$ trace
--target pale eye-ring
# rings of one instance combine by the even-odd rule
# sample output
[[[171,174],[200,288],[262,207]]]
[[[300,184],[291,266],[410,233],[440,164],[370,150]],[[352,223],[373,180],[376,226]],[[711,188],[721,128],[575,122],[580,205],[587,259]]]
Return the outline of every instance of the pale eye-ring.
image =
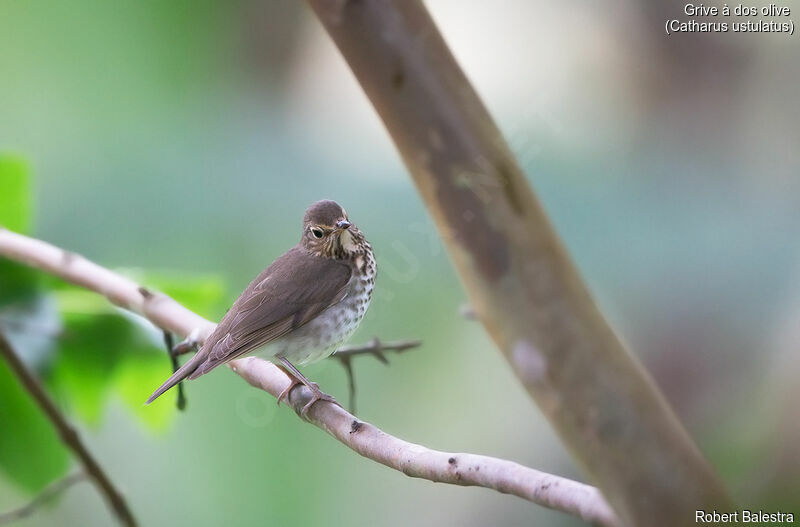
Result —
[[[314,237],[318,239],[320,239],[322,238],[324,234],[322,230],[318,228],[312,228],[311,231]]]

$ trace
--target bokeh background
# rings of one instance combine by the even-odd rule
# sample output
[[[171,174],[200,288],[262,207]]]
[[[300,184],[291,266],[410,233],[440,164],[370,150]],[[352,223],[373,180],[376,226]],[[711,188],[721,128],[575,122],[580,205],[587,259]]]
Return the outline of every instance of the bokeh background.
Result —
[[[381,272],[374,302],[353,343],[373,338],[422,338],[424,347],[392,358],[389,368],[368,357],[356,363],[360,416],[403,438],[436,448],[494,455],[566,476],[585,479],[478,325],[458,315],[465,297],[437,234],[384,129],[338,53],[305,4],[293,0],[185,1],[160,2],[3,0],[0,4],[0,150],[26,162],[34,184],[32,234],[100,262],[192,298],[193,283],[204,289],[203,313],[217,319],[251,278],[298,239],[303,209],[319,198],[338,199],[375,245]],[[708,458],[744,506],[800,513],[800,357],[800,128],[798,36],[759,34],[663,34],[666,18],[686,19],[680,2],[469,2],[430,0],[427,4],[459,61],[494,115],[606,315],[655,378]],[[176,413],[173,394],[144,410],[137,404],[170,372],[167,358],[155,352],[160,335],[142,328],[148,354],[109,337],[108,353],[123,357],[110,367],[146,371],[80,394],[87,384],[78,365],[74,378],[58,377],[58,343],[63,333],[13,326],[5,329],[43,375],[88,442],[127,495],[143,525],[421,525],[582,525],[576,520],[494,492],[415,481],[354,454],[224,369],[188,384],[189,410]],[[91,485],[83,483],[18,525],[110,526],[114,520]],[[66,290],[35,307],[53,328],[61,327],[54,304],[80,316],[86,298]],[[346,380],[340,365],[328,361],[305,370],[328,391],[346,400]],[[0,511],[27,501],[37,484],[21,484],[18,477],[0,472]],[[7,422],[0,422],[0,443],[16,461],[30,457]]]

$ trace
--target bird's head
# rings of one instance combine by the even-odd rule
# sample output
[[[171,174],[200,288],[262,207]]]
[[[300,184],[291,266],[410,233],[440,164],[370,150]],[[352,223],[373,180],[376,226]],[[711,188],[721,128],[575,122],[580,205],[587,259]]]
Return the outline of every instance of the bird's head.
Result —
[[[304,216],[301,244],[312,253],[325,257],[342,259],[349,258],[364,252],[364,237],[356,226],[348,220],[346,211],[335,201],[327,200],[321,200],[311,205],[307,210]]]

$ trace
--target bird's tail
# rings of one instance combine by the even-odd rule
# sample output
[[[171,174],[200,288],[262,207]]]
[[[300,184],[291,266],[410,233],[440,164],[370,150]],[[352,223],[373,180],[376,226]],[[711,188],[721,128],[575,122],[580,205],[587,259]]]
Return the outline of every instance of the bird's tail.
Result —
[[[150,404],[156,399],[164,393],[189,376],[206,360],[206,354],[199,350],[190,360],[172,374],[147,400],[145,404]]]

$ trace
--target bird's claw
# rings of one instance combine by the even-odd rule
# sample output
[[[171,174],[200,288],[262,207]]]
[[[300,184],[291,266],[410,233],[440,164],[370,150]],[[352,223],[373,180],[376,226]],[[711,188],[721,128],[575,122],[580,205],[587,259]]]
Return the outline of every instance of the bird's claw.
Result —
[[[296,386],[301,385],[307,386],[312,393],[312,397],[303,407],[299,413],[302,418],[308,421],[308,414],[312,406],[319,401],[325,401],[341,407],[341,404],[332,396],[321,391],[317,383],[312,382],[307,384],[296,378],[292,378],[291,383],[281,392],[277,398],[277,403],[279,406],[282,401],[286,401],[287,404],[291,406],[289,399],[289,394]]]
[[[288,401],[288,397],[291,390],[299,384],[305,385],[312,393],[310,401],[306,403],[300,411],[299,414],[304,420],[309,421],[308,413],[313,405],[320,400],[332,403],[340,407],[342,406],[334,397],[323,392],[319,388],[318,384],[310,381],[300,372],[285,358],[279,356],[278,358],[283,365],[276,365],[290,378],[291,382],[289,386],[281,392],[278,398],[278,404],[285,399]]]
[[[304,383],[297,379],[292,376],[290,376],[291,381],[289,386],[282,391],[277,398],[277,405],[280,406],[280,403],[285,400],[287,403],[287,405],[290,405],[289,396],[290,392],[298,385],[304,385]]]
[[[313,394],[311,400],[303,406],[300,412],[301,417],[306,420],[309,420],[308,413],[314,404],[319,401],[325,401],[336,405],[342,407],[340,403],[332,396],[321,391],[316,383],[311,383],[312,386],[309,386]]]

